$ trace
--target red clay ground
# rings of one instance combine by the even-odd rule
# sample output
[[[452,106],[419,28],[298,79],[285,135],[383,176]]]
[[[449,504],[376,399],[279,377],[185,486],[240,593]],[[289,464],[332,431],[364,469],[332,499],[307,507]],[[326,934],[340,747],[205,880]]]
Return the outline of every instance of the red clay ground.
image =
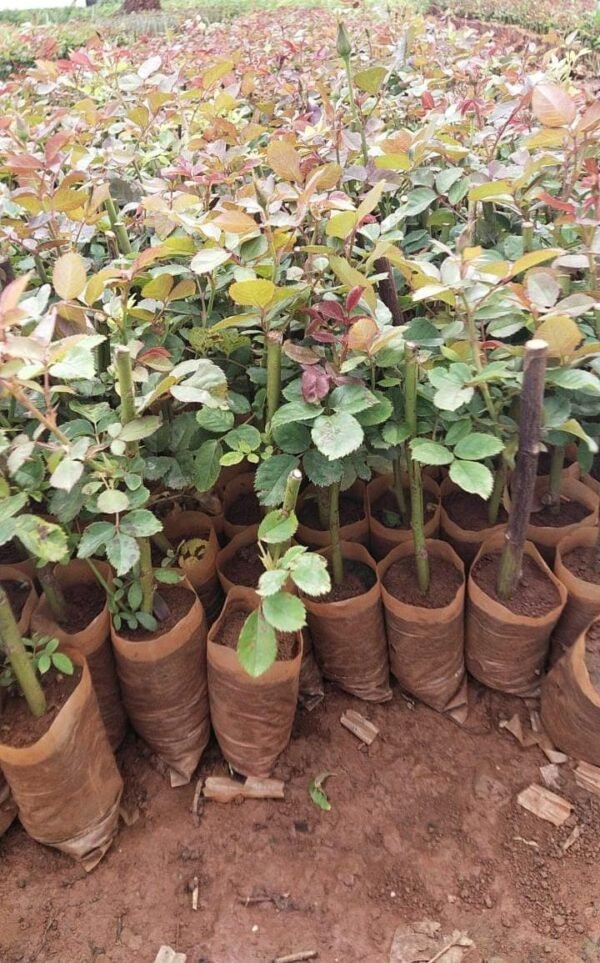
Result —
[[[292,741],[275,774],[287,782],[285,802],[245,801],[237,806],[205,802],[199,826],[195,826],[190,810],[195,786],[172,790],[132,739],[120,755],[126,779],[141,807],[141,817],[133,827],[122,829],[114,849],[90,877],[65,857],[35,844],[16,826],[0,842],[0,963],[151,963],[164,942],[188,954],[188,963],[265,963],[277,955],[310,948],[319,950],[318,963],[387,963],[394,930],[399,924],[428,918],[441,921],[446,932],[465,929],[478,946],[463,963],[597,963],[600,959],[600,802],[576,787],[568,765],[561,767],[563,794],[576,804],[574,817],[559,829],[519,809],[516,794],[532,781],[539,782],[539,765],[547,762],[538,748],[524,750],[498,723],[523,705],[479,688],[466,730],[422,706],[411,708],[396,690],[393,704],[372,707],[332,690],[313,712],[299,711]],[[338,723],[343,709],[356,707],[380,727],[381,735],[368,750]],[[333,811],[321,812],[308,797],[310,779],[326,768],[337,774],[326,784]],[[224,772],[218,749],[211,747],[202,767],[203,774]],[[187,883],[196,875],[200,884],[200,906],[194,914]],[[270,894],[276,902],[244,906],[241,897]],[[582,836],[565,854],[561,849],[578,821]]]

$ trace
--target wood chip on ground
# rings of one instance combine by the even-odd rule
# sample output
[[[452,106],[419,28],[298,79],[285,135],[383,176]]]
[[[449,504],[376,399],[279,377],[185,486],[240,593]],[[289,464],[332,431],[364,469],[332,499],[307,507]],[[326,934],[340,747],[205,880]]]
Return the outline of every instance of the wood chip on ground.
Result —
[[[568,818],[573,809],[573,804],[542,786],[532,784],[520,793],[517,798],[518,805],[535,815],[558,826],[562,825]]]

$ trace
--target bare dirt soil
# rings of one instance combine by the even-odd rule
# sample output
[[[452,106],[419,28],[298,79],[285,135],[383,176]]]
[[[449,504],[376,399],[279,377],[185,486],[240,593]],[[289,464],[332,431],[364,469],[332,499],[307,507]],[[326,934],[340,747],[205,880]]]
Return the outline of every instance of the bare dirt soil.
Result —
[[[497,724],[519,710],[525,724],[528,712],[521,702],[475,687],[471,716],[463,729],[422,705],[412,706],[396,690],[392,704],[370,706],[329,688],[324,702],[310,713],[299,710],[291,743],[274,774],[286,781],[286,801],[250,801],[226,805],[204,801],[198,826],[190,813],[195,785],[172,790],[133,736],[119,754],[130,797],[140,805],[140,819],[130,828],[123,827],[113,850],[90,876],[65,857],[35,844],[15,825],[0,841],[0,963],[152,963],[162,942],[188,954],[188,963],[265,963],[279,955],[306,949],[318,950],[318,963],[387,963],[395,927],[427,918],[442,922],[445,932],[464,929],[476,944],[462,963],[597,963],[600,959],[600,801],[575,786],[570,762],[561,767],[561,793],[576,805],[570,820],[558,829],[517,807],[516,795],[531,782],[540,782],[539,766],[548,762],[537,747],[525,749]],[[358,709],[381,729],[379,736],[368,749],[338,723],[346,708]],[[333,809],[321,812],[308,796],[308,784],[323,769],[334,773],[326,785]],[[225,773],[218,749],[212,743],[202,764],[202,775]],[[192,912],[189,884],[197,876],[199,885],[199,910]],[[582,833],[566,851],[562,847],[577,823]],[[271,901],[244,903],[248,896],[270,896]]]

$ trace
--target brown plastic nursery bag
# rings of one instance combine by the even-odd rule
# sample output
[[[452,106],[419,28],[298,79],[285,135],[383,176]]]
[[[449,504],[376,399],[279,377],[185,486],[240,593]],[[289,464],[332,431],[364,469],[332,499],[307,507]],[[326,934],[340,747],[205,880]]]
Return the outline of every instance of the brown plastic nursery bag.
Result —
[[[567,602],[552,637],[552,654],[555,661],[570,647],[591,621],[600,615],[600,585],[583,579],[570,570],[563,560],[574,550],[580,547],[595,549],[598,537],[597,528],[583,527],[577,532],[564,536],[557,545],[554,572],[567,590],[568,594]]]
[[[28,834],[37,841],[60,850],[79,862],[89,871],[95,867],[111,845],[118,828],[119,806],[123,785],[100,715],[88,667],[82,654],[72,649],[68,653],[74,663],[83,669],[79,683],[42,737],[32,745],[20,748],[0,744],[0,762],[19,810],[19,818]]]
[[[365,499],[365,483],[358,479],[350,488],[340,494],[341,500],[345,497],[351,497],[363,506],[363,517],[356,521],[340,525],[340,539],[346,542],[356,542],[368,546],[369,542],[369,527]],[[320,549],[329,546],[331,541],[330,531],[312,527],[301,522],[302,506],[307,500],[315,498],[318,490],[316,486],[308,484],[298,498],[297,514],[299,523],[295,538],[297,542],[312,548]]]
[[[389,474],[373,478],[366,487],[366,497],[371,553],[374,559],[381,560],[395,547],[407,542],[412,544],[412,528],[394,528],[384,525],[372,512],[377,502],[393,485],[393,476]],[[440,521],[440,488],[433,478],[425,474],[422,476],[425,511],[425,521],[424,530],[426,539],[437,537]],[[408,475],[403,472],[403,484],[410,504]]]
[[[12,565],[0,565],[0,581],[10,581],[27,582],[31,588],[18,621],[18,627],[22,635],[27,635],[30,625],[31,615],[37,603],[37,595],[31,577],[23,567]],[[0,836],[9,828],[17,814],[17,807],[13,800],[7,783],[0,768]]]
[[[365,701],[378,702],[388,701],[392,696],[389,684],[389,662],[380,586],[376,564],[365,547],[359,543],[341,542],[342,554],[345,561],[355,560],[370,568],[376,577],[372,587],[362,595],[344,600],[330,602],[303,596],[307,612],[307,623],[313,642],[317,662],[325,678],[333,682],[346,691]],[[330,550],[326,549],[321,553],[329,560]]]
[[[598,522],[598,496],[589,488],[580,481],[568,476],[561,479],[561,496],[565,498],[582,504],[588,510],[584,518],[572,524],[553,527],[549,526],[529,524],[527,531],[527,539],[532,542],[549,565],[553,565],[555,556],[555,550],[560,540],[565,536],[578,531],[587,526],[596,526]],[[536,492],[539,496],[548,490],[548,478],[539,478],[536,484]]]
[[[112,628],[112,637],[120,683],[127,714],[136,731],[163,762],[169,767],[171,786],[186,785],[190,780],[209,741],[210,725],[206,665],[206,648],[207,626],[202,606],[194,594],[193,603],[185,616],[166,632],[149,639],[132,641]],[[193,592],[188,582],[183,580],[183,585]]]
[[[548,567],[532,542],[525,543],[525,552],[557,587],[560,603],[543,616],[535,617],[516,614],[484,592],[475,581],[473,573],[480,558],[489,553],[501,553],[505,542],[504,533],[498,532],[488,538],[481,547],[470,571],[467,586],[466,644],[465,651],[467,669],[477,679],[488,687],[522,697],[537,695],[548,652],[550,635],[565,605],[567,593],[565,588]]]
[[[222,498],[223,504],[223,532],[226,540],[232,540],[234,536],[247,529],[248,523],[236,523],[229,520],[228,515],[228,509],[242,497],[254,492],[255,472],[245,472],[235,476],[229,481],[224,489]]]
[[[164,533],[175,549],[182,541],[192,539],[204,539],[207,544],[202,558],[191,557],[180,560],[179,565],[203,605],[208,625],[212,624],[218,616],[223,604],[223,595],[216,571],[216,558],[220,547],[211,517],[204,513],[193,511],[183,511],[170,513],[163,521]]]
[[[248,526],[234,536],[228,544],[217,553],[216,562],[216,567],[218,578],[225,596],[235,585],[225,572],[227,565],[240,549],[257,544],[259,527],[257,524]],[[250,586],[240,586],[246,588],[250,588]]]
[[[438,711],[455,710],[466,702],[464,651],[464,565],[450,545],[438,540],[426,540],[428,555],[448,561],[460,574],[462,581],[451,603],[441,608],[427,608],[406,603],[388,592],[384,584],[384,575],[396,561],[413,557],[415,553],[413,542],[406,542],[397,546],[378,565],[390,655],[390,668],[403,690]]]
[[[571,647],[556,664],[545,679],[542,688],[541,715],[544,728],[558,749],[572,756],[577,760],[581,760],[600,767],[600,678],[596,674],[596,685],[592,680],[587,661],[591,642],[590,635],[595,636],[593,643],[596,649],[596,663],[600,662],[600,623],[597,619],[588,630],[583,632]]]
[[[441,496],[441,512],[440,516],[441,536],[444,540],[449,543],[468,568],[476,556],[482,543],[493,534],[505,531],[506,523],[492,525],[478,530],[463,528],[452,519],[444,506],[444,498],[461,489],[447,476],[440,486]]]
[[[127,722],[117,677],[110,634],[110,616],[107,603],[98,615],[83,629],[75,633],[66,632],[55,620],[43,595],[32,614],[32,629],[40,634],[53,636],[59,639],[61,645],[75,649],[85,656],[91,676],[101,716],[112,747],[115,751],[124,738]],[[90,566],[85,560],[75,559],[65,565],[57,565],[54,570],[57,581],[63,589],[80,584],[99,584]],[[111,575],[110,565],[95,561],[94,566],[98,568],[102,577],[108,581]]]
[[[242,611],[249,612],[258,606],[258,595],[252,590],[237,586],[231,589],[220,617],[210,630],[208,640],[208,670],[211,716],[218,743],[225,758],[236,771],[244,775],[265,778],[270,775],[278,757],[288,744],[297,705],[302,654],[302,634],[298,633],[297,654],[292,660],[275,662],[266,672],[255,678],[248,675],[240,664],[236,650],[217,642],[222,627],[231,613]]]

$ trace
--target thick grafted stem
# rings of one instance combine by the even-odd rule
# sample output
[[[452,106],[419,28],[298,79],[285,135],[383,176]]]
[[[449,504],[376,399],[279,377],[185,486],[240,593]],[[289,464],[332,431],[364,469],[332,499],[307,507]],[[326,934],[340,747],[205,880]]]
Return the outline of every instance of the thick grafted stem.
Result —
[[[32,663],[28,655],[22,639],[7,596],[4,588],[0,584],[0,640],[17,682],[30,710],[35,717],[41,717],[46,711],[46,699]]]
[[[331,540],[331,551],[332,573],[334,585],[341,585],[343,581],[343,559],[341,550],[340,535],[340,520],[339,509],[340,483],[336,483],[330,486],[330,507],[329,511],[330,521],[329,527]]]
[[[265,425],[267,434],[270,438],[272,419],[279,407],[281,390],[281,354],[283,337],[281,331],[268,331],[265,337],[267,364],[266,409]]]
[[[154,576],[151,551],[151,544],[149,538],[138,538],[138,544],[140,551],[140,559],[139,563],[140,571],[140,582],[142,589],[142,602],[140,608],[142,612],[152,614],[154,605]]]
[[[499,597],[506,600],[511,598],[519,582],[527,530],[535,491],[541,428],[546,359],[548,346],[542,339],[533,339],[526,344],[519,421],[519,447],[513,479],[511,508],[498,575],[497,588]]]
[[[391,313],[394,326],[404,324],[404,318],[394,280],[392,266],[388,258],[379,258],[374,263],[376,274],[386,274],[387,276],[378,282],[378,291],[381,299]]]
[[[408,469],[410,481],[411,505],[411,526],[415,551],[415,559],[418,583],[421,593],[425,594],[429,591],[430,577],[429,561],[426,545],[424,525],[424,505],[421,468],[420,464],[409,456],[408,461]],[[417,434],[417,400],[418,366],[417,355],[415,345],[407,343],[405,347],[406,354],[405,373],[405,416],[410,432],[410,437],[414,438]]]
[[[37,575],[42,586],[45,597],[54,618],[60,623],[66,621],[68,614],[66,601],[61,587],[56,577],[53,564],[47,564],[37,570]]]
[[[295,511],[298,496],[302,479],[302,474],[299,469],[293,469],[288,476],[282,507],[282,511],[288,516]],[[286,552],[290,545],[291,540],[274,546],[272,554],[275,562]]]
[[[112,197],[109,195],[106,199],[105,204],[112,230],[115,236],[119,252],[124,255],[130,254],[132,250],[131,244],[129,240],[125,226],[120,217],[119,213]]]
[[[496,470],[494,478],[494,484],[488,507],[488,520],[490,525],[495,525],[498,520],[499,511],[506,482],[507,468],[504,458],[500,455],[500,463]]]
[[[402,466],[400,454],[396,454],[392,459],[393,467],[394,486],[393,489],[396,500],[398,511],[402,520],[405,525],[409,517],[403,485],[402,472]]]

